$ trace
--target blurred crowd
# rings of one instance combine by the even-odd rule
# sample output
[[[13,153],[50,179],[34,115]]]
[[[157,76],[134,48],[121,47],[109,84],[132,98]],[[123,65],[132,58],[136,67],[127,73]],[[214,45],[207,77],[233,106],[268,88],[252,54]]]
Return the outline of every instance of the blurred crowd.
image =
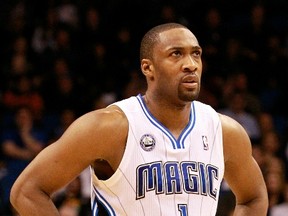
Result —
[[[199,100],[209,104],[218,111],[234,118],[246,129],[252,141],[253,153],[263,172],[269,195],[269,216],[281,216],[288,212],[288,106],[286,100],[288,96],[288,2],[284,0],[237,0],[233,1],[215,0],[130,0],[81,0],[1,0],[0,7],[0,148],[0,215],[18,215],[10,208],[9,195],[11,186],[19,174],[36,155],[44,148],[60,137],[63,132],[75,119],[86,112],[106,106],[114,101],[145,92],[146,85],[139,66],[139,49],[141,37],[148,29],[157,24],[168,22],[179,22],[189,27],[198,39],[203,51],[203,62],[204,68],[202,80],[201,92]],[[89,186],[89,168],[66,187],[57,192],[53,198],[62,216],[90,215]],[[233,207],[233,195],[228,186],[223,182],[219,206],[219,216],[231,216]]]

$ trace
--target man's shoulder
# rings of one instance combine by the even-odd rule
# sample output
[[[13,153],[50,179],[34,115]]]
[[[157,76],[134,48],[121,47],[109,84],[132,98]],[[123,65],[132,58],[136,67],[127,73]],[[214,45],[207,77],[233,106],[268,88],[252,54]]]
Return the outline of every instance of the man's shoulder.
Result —
[[[112,105],[105,108],[97,109],[98,110],[93,110],[84,114],[75,120],[72,125],[75,125],[76,127],[92,131],[98,129],[103,129],[114,128],[123,123],[127,122],[127,120],[126,116],[123,111],[119,107],[115,105]]]
[[[209,109],[215,109],[210,105],[201,101],[195,100],[191,103],[195,105],[194,106],[196,105],[197,106],[205,107]]]
[[[141,96],[139,95],[135,96],[133,96],[119,100],[110,105],[110,106],[114,105],[121,106],[125,105],[126,106],[130,104],[133,104],[138,103],[137,101],[141,100]]]
[[[216,108],[215,110],[211,105],[204,103],[200,101],[195,101],[197,100],[193,101],[192,106],[192,108],[194,108],[196,112],[201,112],[210,113],[210,114],[212,113],[217,114]]]

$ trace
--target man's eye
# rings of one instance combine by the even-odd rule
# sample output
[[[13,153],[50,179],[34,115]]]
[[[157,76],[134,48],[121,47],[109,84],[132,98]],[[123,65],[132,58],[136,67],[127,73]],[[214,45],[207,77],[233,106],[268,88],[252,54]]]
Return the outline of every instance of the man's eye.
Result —
[[[199,51],[195,51],[193,54],[196,56],[201,56],[201,52]]]
[[[178,56],[182,54],[181,53],[180,51],[174,51],[173,54],[174,56]]]

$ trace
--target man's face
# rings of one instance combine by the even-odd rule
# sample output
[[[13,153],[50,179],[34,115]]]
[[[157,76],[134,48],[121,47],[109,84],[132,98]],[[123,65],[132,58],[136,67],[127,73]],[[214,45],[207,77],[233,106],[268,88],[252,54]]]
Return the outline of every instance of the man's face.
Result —
[[[183,28],[176,28],[164,32],[159,35],[160,39],[158,44],[154,47],[153,52],[152,65],[154,77],[153,90],[159,95],[165,95],[167,99],[172,100],[176,103],[190,102],[198,98],[200,90],[200,82],[202,71],[202,64],[201,57],[202,51],[195,36],[188,30]]]

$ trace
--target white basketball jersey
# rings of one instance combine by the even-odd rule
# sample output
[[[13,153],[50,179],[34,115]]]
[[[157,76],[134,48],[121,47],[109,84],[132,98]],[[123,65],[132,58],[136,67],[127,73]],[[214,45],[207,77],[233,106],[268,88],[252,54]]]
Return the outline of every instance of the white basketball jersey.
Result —
[[[179,137],[175,139],[168,129],[155,119],[147,108],[141,94],[115,103],[115,105],[119,106],[127,116],[129,123],[129,129],[125,152],[119,167],[113,175],[107,180],[99,180],[92,171],[92,197],[91,202],[92,206],[93,216],[97,215],[98,208],[101,206],[107,211],[107,215],[130,216],[214,216],[216,213],[220,187],[224,172],[224,162],[222,141],[222,130],[220,121],[217,113],[211,107],[200,102],[194,101],[191,105],[190,121]]]

